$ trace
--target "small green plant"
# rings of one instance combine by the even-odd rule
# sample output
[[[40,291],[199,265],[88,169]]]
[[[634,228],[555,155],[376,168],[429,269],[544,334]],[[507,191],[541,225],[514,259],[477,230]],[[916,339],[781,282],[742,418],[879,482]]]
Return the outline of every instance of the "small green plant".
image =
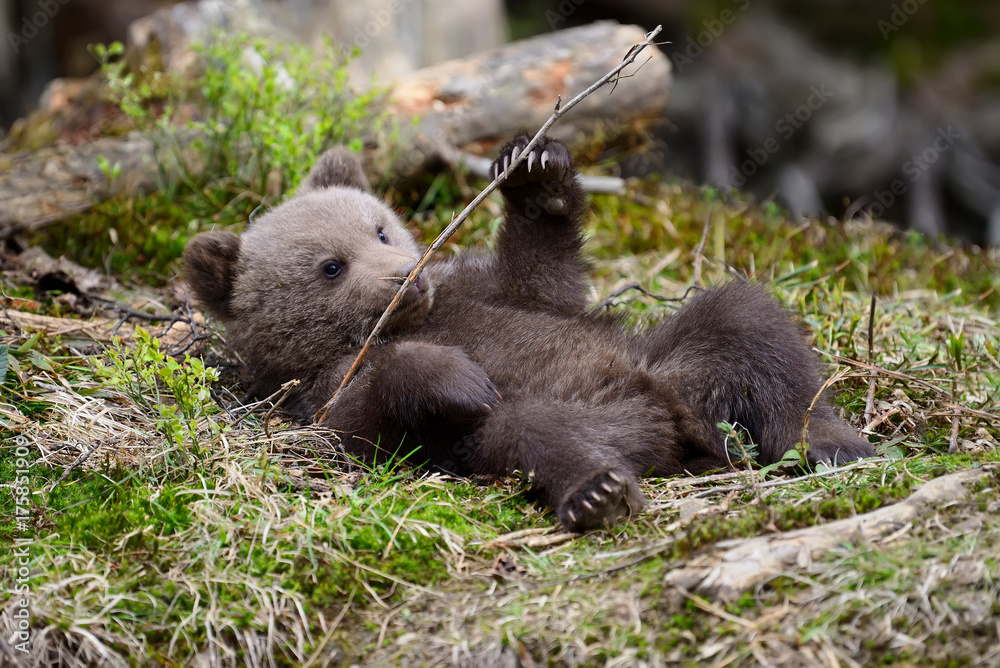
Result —
[[[758,451],[757,445],[749,439],[749,435],[741,425],[723,421],[718,423],[717,427],[723,432],[728,453],[731,460],[734,464],[746,463],[756,458]]]
[[[248,183],[256,182],[261,186],[278,175],[285,190],[294,189],[319,155],[335,143],[343,143],[358,151],[362,146],[361,136],[369,129],[376,92],[355,93],[348,90],[346,62],[357,53],[337,56],[330,42],[318,54],[305,47],[292,45],[275,46],[262,40],[221,39],[207,46],[203,53],[207,66],[201,81],[201,94],[214,114],[191,127],[211,137],[205,147],[218,152],[219,164],[228,174],[241,174]]]
[[[770,475],[778,475],[777,471],[785,472],[792,469],[802,467],[804,460],[801,453],[796,449],[792,449],[785,452],[779,460],[762,467],[759,472],[762,480],[766,479]]]
[[[105,156],[99,156],[98,161],[99,169],[104,176],[107,182],[109,191],[113,191],[115,184],[120,176],[122,170],[121,163],[117,161],[112,165]]]
[[[223,177],[236,187],[250,190],[259,195],[274,195],[294,189],[319,155],[334,144],[345,144],[360,151],[362,135],[371,134],[376,118],[373,107],[378,91],[356,92],[348,88],[346,64],[357,53],[342,54],[329,42],[318,52],[302,45],[283,45],[239,35],[235,37],[217,33],[205,43],[196,47],[202,58],[202,73],[192,82],[184,82],[166,73],[145,70],[130,72],[122,58],[125,48],[119,43],[94,47],[112,98],[139,129],[158,131],[157,144],[172,150],[171,160],[176,160],[189,184],[202,185]],[[176,111],[193,107],[200,110],[182,123]],[[183,147],[187,137],[198,154],[193,161]]]
[[[186,355],[182,363],[161,351],[159,341],[141,328],[137,328],[134,339],[135,349],[129,349],[120,340],[107,348],[108,365],[96,358],[96,376],[109,386],[119,391],[135,404],[142,413],[153,418],[157,429],[166,439],[171,449],[183,453],[182,446],[187,442],[196,458],[202,453],[199,444],[199,424],[204,421],[209,431],[208,438],[213,438],[220,426],[206,418],[216,411],[211,396],[210,385],[218,379],[218,370],[204,366],[203,360]]]
[[[131,125],[153,141],[158,172],[157,187],[153,192],[115,196],[76,218],[44,229],[33,241],[58,254],[64,254],[88,266],[100,266],[120,277],[159,284],[170,274],[189,237],[207,229],[240,225],[263,201],[274,203],[298,184],[321,152],[339,143],[360,151],[363,137],[377,135],[382,118],[377,109],[378,91],[356,92],[348,86],[346,66],[353,54],[340,53],[329,44],[320,50],[217,34],[199,48],[203,65],[201,72],[187,79],[144,66],[130,70],[121,42],[92,47],[106,80],[109,99],[123,110]],[[104,157],[98,163],[112,193],[123,175],[122,166]]]
[[[154,96],[148,81],[141,85],[137,85],[135,77],[128,69],[124,59],[125,47],[122,42],[113,42],[109,44],[95,44],[90,47],[92,54],[101,66],[111,98],[125,113],[133,121],[145,117],[147,105]]]
[[[947,345],[948,353],[957,371],[961,372],[964,367],[964,354],[966,346],[966,338],[963,330],[958,332],[950,332],[947,337]]]

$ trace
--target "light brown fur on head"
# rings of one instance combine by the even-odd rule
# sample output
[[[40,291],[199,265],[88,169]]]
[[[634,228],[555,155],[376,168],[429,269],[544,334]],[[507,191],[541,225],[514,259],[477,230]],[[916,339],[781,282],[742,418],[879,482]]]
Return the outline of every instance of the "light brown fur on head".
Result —
[[[420,248],[395,214],[369,192],[356,158],[337,148],[323,156],[306,179],[299,194],[255,220],[240,237],[224,232],[201,233],[190,241],[184,253],[185,277],[196,297],[210,313],[225,322],[230,342],[253,372],[248,384],[263,391],[272,376],[310,378],[318,368],[351,346],[363,342],[398,289],[398,278],[405,277],[419,257]],[[419,323],[429,310],[433,295],[428,281],[423,279],[410,289],[385,330],[388,334]]]

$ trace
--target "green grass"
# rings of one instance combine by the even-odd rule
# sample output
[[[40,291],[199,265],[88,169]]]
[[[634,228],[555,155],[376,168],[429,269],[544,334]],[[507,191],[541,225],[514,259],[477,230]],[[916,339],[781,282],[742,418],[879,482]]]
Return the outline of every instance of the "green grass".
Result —
[[[255,193],[217,182],[198,189],[182,186],[167,192],[156,192],[127,199],[113,199],[99,203],[85,213],[46,228],[33,240],[55,256],[66,255],[87,266],[102,268],[110,275],[126,282],[159,286],[165,284],[170,277],[188,239],[195,234],[219,227],[242,225],[261,201]]]

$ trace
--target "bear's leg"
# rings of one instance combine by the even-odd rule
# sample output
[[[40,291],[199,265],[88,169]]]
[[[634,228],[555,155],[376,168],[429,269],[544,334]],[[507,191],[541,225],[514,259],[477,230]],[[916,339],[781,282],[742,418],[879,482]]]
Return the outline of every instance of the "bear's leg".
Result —
[[[638,341],[639,351],[646,356],[655,373],[687,401],[706,431],[724,421],[745,428],[760,449],[760,459],[764,464],[776,461],[800,440],[806,411],[823,386],[817,358],[806,345],[802,332],[781,306],[759,286],[743,282],[734,282],[697,294],[678,313]],[[812,412],[807,435],[810,462],[841,462],[874,455],[873,448],[839,417],[825,398],[821,398]]]
[[[836,408],[829,403],[825,397],[821,397],[811,413],[808,425],[806,440],[809,445],[807,457],[813,464],[821,462],[828,465],[837,465],[875,455],[874,447],[866,440],[860,438],[857,432],[837,414]],[[801,432],[796,441],[801,438]]]
[[[605,445],[606,433],[587,416],[582,406],[548,405],[538,402],[509,401],[504,399],[470,439],[466,455],[468,469],[474,473],[504,476],[518,471],[530,477],[534,489],[539,491],[567,529],[582,531],[614,522],[639,510],[643,502],[633,473],[615,450]]]
[[[567,529],[585,530],[611,524],[638,511],[644,504],[635,479],[648,474],[668,475],[682,472],[686,467],[684,460],[690,436],[672,406],[662,406],[646,397],[606,403],[503,399],[469,440],[466,467],[473,473],[506,475],[518,470],[529,476]]]
[[[505,216],[496,238],[493,271],[490,281],[495,287],[494,299],[514,302],[520,308],[536,308],[574,314],[583,312],[586,306],[585,266],[581,257],[582,242],[581,223],[585,201],[583,193],[576,179],[576,173],[569,150],[560,142],[544,138],[499,187],[505,201]],[[501,173],[516,154],[521,154],[531,138],[523,134],[510,142],[501,151],[491,173]]]
[[[414,341],[403,341],[371,347],[361,370],[326,412],[324,424],[342,433],[346,451],[369,462],[382,461],[396,455],[402,445],[404,450],[421,445],[421,450],[413,456],[413,463],[439,465],[451,462],[452,444],[475,429],[500,400],[500,395],[484,371],[459,348]],[[344,357],[327,375],[317,380],[295,405],[299,412],[308,416],[320,410],[339,384],[355,356]]]

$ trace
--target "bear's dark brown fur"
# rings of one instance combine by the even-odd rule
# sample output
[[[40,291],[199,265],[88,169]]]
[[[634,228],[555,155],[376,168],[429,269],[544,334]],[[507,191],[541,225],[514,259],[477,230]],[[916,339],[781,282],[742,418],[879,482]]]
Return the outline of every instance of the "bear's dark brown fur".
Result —
[[[587,313],[580,230],[584,201],[567,147],[549,139],[538,146],[501,187],[506,213],[492,253],[466,253],[430,265],[409,290],[358,374],[329,412],[326,423],[343,433],[347,450],[370,461],[418,446],[417,460],[455,473],[505,475],[517,470],[528,473],[567,529],[586,529],[614,521],[641,508],[637,476],[698,472],[730,466],[719,421],[741,425],[759,446],[761,462],[775,462],[799,440],[806,411],[822,384],[817,362],[793,321],[759,286],[738,281],[699,293],[676,314],[649,331],[629,332],[618,319]],[[185,277],[199,301],[226,325],[229,341],[242,360],[245,384],[253,395],[265,396],[293,377],[303,381],[290,405],[301,417],[311,417],[332,395],[379,316],[419,256],[419,247],[391,210],[371,194],[355,158],[335,150],[321,157],[298,194],[261,217],[240,236],[222,232],[198,234],[184,252]],[[811,413],[808,434],[810,460],[844,462],[874,453],[824,400]],[[504,148],[496,164],[501,167],[527,144],[521,136]]]

